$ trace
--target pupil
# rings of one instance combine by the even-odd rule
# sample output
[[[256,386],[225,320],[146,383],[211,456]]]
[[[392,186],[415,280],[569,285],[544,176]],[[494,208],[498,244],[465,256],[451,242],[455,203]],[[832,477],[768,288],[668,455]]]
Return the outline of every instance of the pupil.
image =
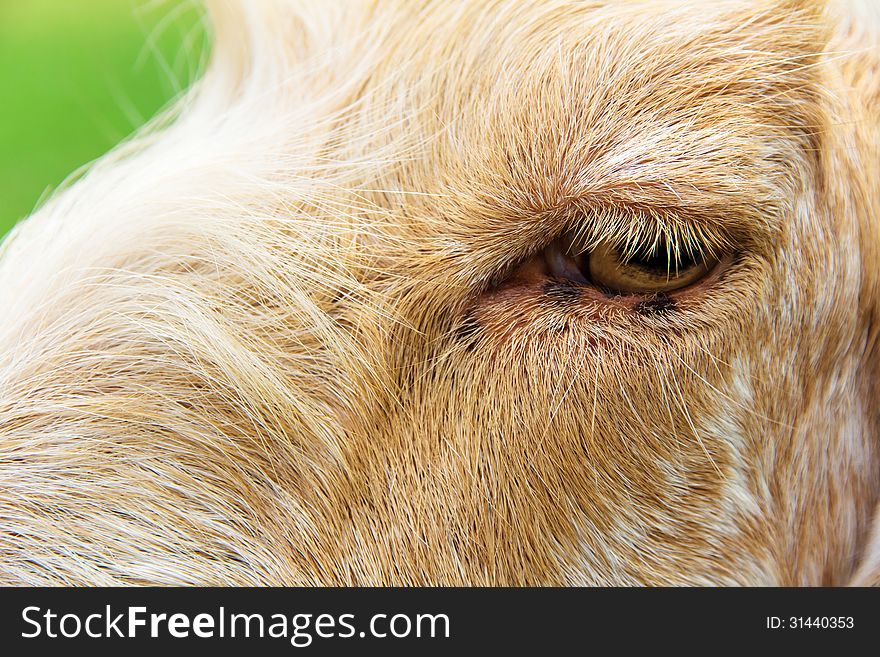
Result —
[[[648,271],[661,273],[665,275],[668,272],[676,272],[675,262],[671,262],[669,257],[664,250],[658,249],[654,254],[638,256],[631,259],[627,264]],[[682,254],[678,263],[677,271],[683,271],[693,267],[696,263],[693,257],[686,254]]]

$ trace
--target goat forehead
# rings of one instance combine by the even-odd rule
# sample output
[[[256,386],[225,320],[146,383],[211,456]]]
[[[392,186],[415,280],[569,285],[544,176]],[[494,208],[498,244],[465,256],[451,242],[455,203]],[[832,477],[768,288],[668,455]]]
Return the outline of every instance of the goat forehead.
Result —
[[[625,201],[669,205],[691,195],[697,180],[706,215],[722,207],[766,216],[765,204],[786,194],[779,192],[802,148],[808,147],[816,124],[819,88],[813,70],[819,34],[811,13],[792,10],[794,17],[783,21],[769,3],[714,3],[701,7],[677,3],[448,3],[408,4],[370,18],[382,36],[375,44],[337,57],[337,68],[356,56],[370,63],[357,69],[364,78],[335,128],[345,161],[384,154],[407,163],[386,176],[385,187],[419,187],[418,191],[457,191],[470,186],[473,196],[502,196],[500,204],[529,211],[573,197],[590,195],[608,203],[626,182]]]
[[[505,81],[517,86],[530,77],[546,83],[554,66],[562,70],[573,59],[566,82],[573,85],[583,80],[591,92],[603,101],[622,106],[629,104],[614,97],[621,91],[657,78],[674,82],[703,81],[725,71],[729,77],[745,67],[759,85],[761,73],[775,73],[807,63],[788,60],[807,57],[816,47],[822,32],[817,13],[790,7],[780,10],[778,3],[728,2],[698,4],[687,2],[572,3],[462,2],[456,3],[406,3],[394,11],[378,9],[364,20],[372,29],[384,31],[382,39],[368,40],[349,51],[338,46],[349,36],[342,31],[326,45],[331,50],[378,59],[374,77],[382,81],[398,78],[402,71],[416,71],[420,80],[436,86],[448,81],[460,85],[463,80],[478,79],[491,87]],[[492,99],[475,92],[474,99],[483,101]]]
[[[316,72],[314,84],[320,86],[328,79],[327,67],[346,71],[334,75],[365,78],[351,85],[356,91],[341,102],[340,142],[347,150],[378,150],[391,141],[404,156],[442,134],[439,152],[432,152],[432,167],[441,159],[458,176],[464,163],[490,174],[502,155],[511,164],[526,168],[525,173],[562,174],[568,183],[588,164],[599,176],[615,171],[638,182],[665,161],[656,159],[661,152],[683,180],[692,176],[694,159],[719,188],[731,187],[730,171],[756,171],[751,180],[734,181],[743,189],[763,181],[760,164],[768,159],[786,160],[782,139],[803,139],[806,127],[814,124],[816,86],[811,67],[820,38],[807,13],[786,22],[759,2],[754,6],[726,3],[717,6],[617,4],[430,3],[373,15],[357,38],[327,46],[336,64],[327,66],[326,50],[308,60],[303,69]],[[559,171],[564,161],[572,172]]]

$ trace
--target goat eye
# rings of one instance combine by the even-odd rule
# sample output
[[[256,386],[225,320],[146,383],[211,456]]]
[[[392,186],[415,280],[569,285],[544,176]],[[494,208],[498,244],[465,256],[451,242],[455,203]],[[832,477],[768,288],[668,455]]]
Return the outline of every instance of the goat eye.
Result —
[[[702,278],[712,269],[713,263],[706,260],[683,255],[677,259],[667,251],[643,255],[637,255],[628,259],[623,258],[619,250],[609,246],[600,246],[586,256],[587,264],[588,280],[597,286],[617,292],[631,294],[645,294],[665,292],[683,288],[696,282]]]
[[[682,289],[699,281],[712,271],[718,263],[717,259],[681,253],[677,255],[663,243],[655,245],[653,249],[627,256],[619,249],[608,244],[601,244],[589,251],[580,252],[573,240],[563,237],[545,250],[545,258],[549,272],[554,276],[592,285],[606,292],[622,295],[649,295]]]

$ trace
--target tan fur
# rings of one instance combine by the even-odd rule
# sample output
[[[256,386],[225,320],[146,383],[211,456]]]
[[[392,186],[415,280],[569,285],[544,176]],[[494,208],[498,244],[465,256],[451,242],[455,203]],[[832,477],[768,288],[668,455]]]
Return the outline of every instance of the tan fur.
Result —
[[[274,2],[213,2],[215,49],[206,77],[161,124],[103,160],[19,227],[3,245],[0,281],[0,581],[33,584],[834,584],[878,581],[880,537],[869,528],[880,493],[878,331],[880,324],[880,142],[879,19],[873,5],[752,0],[731,2]],[[738,256],[726,273],[681,297],[675,313],[652,314],[583,293],[575,300],[546,294],[546,281],[524,264],[567,228],[598,244],[657,234]]]

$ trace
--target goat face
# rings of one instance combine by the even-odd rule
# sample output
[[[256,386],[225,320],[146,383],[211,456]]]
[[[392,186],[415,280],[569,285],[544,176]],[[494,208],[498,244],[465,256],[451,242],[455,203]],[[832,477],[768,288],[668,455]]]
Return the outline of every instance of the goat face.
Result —
[[[110,155],[19,227],[6,243],[0,264],[2,396],[0,400],[0,568],[6,581],[31,583],[476,584],[840,583],[850,581],[859,563],[870,564],[869,525],[878,494],[877,334],[880,129],[876,18],[803,2],[480,2],[300,3],[280,1],[212,5],[215,44],[210,67],[171,118]]]

